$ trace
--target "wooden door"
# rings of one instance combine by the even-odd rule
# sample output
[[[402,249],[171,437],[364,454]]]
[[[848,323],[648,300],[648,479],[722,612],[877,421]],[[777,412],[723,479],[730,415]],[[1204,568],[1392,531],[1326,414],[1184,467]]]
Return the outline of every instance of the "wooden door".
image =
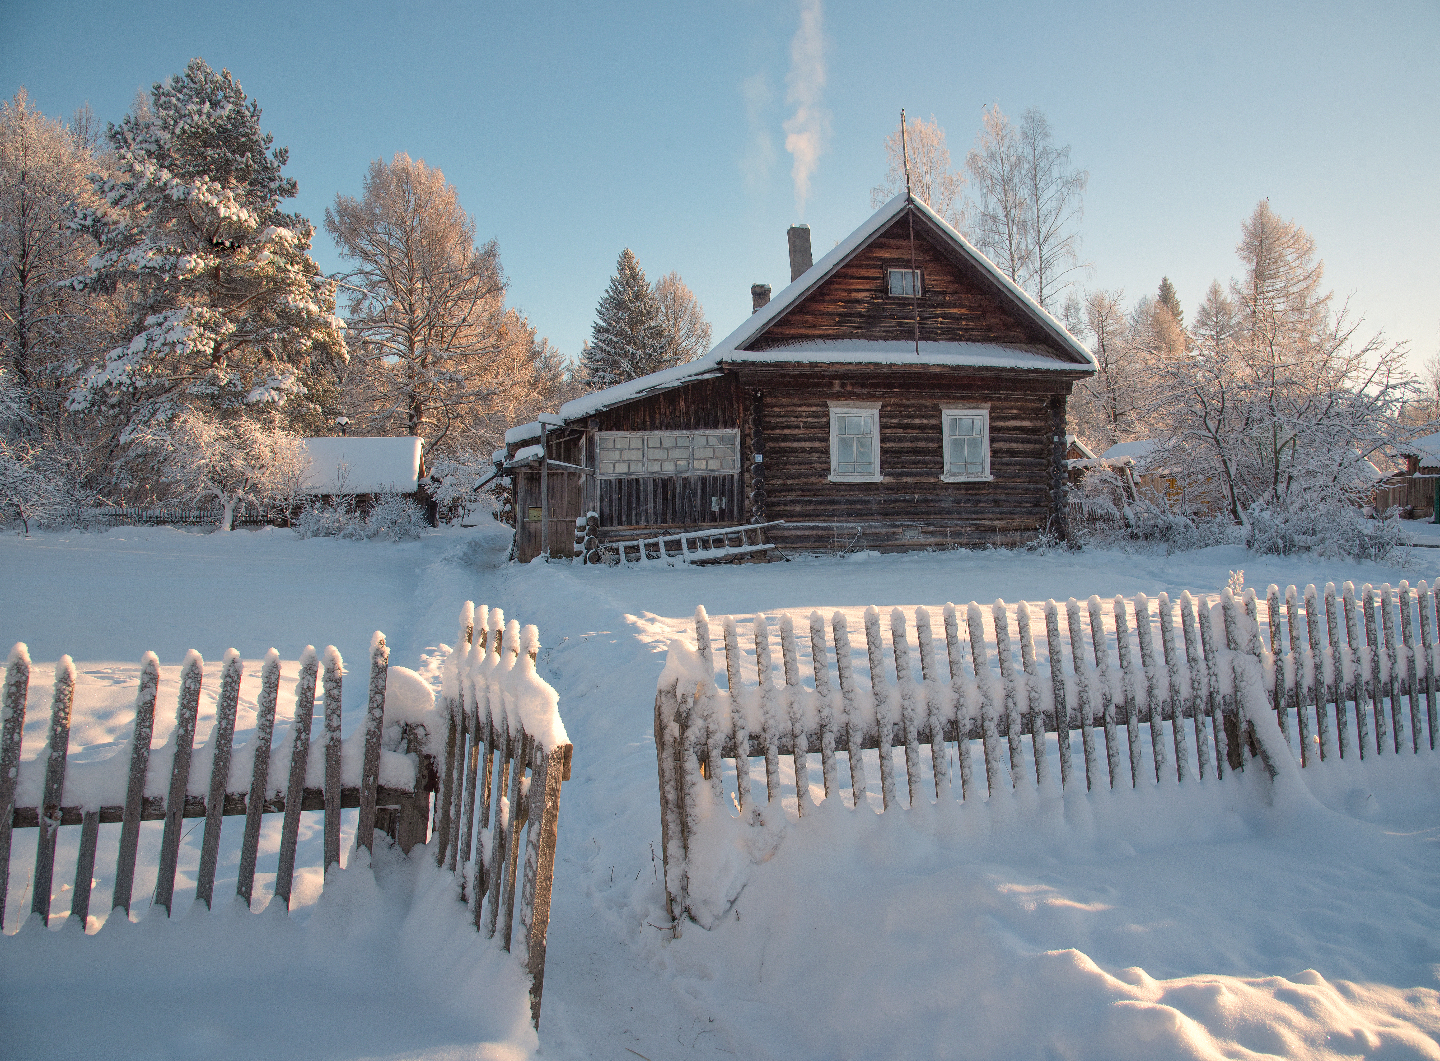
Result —
[[[552,557],[573,557],[575,553],[574,540],[576,519],[584,514],[583,495],[584,472],[552,468],[548,470],[549,515],[549,552]],[[542,546],[542,524],[541,475],[538,468],[521,471],[516,480],[517,560],[527,562],[540,554]]]

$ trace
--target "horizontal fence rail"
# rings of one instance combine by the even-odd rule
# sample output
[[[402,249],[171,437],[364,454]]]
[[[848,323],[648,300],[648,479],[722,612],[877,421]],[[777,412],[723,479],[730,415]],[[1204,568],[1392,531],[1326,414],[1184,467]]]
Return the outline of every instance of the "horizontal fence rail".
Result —
[[[458,645],[445,660],[442,699],[448,719],[443,774],[432,817],[435,861],[458,876],[461,899],[469,905],[475,927],[511,952],[518,905],[522,960],[529,976],[532,1021],[539,1026],[562,782],[570,777],[572,748],[559,717],[556,692],[535,673],[539,644],[537,628],[506,621],[501,609],[467,603],[461,613]],[[523,878],[519,859],[524,850]]]
[[[692,845],[717,815],[752,823],[778,811],[798,819],[817,798],[858,806],[872,799],[867,769],[879,768],[878,803],[884,811],[935,799],[978,800],[1006,790],[1137,787],[1219,781],[1257,761],[1273,779],[1279,755],[1294,755],[1302,766],[1330,758],[1433,751],[1437,729],[1436,597],[1423,581],[1419,586],[1305,589],[1269,587],[1263,605],[1250,590],[1238,599],[1227,589],[1215,602],[1190,596],[1058,602],[945,606],[938,636],[927,608],[914,609],[913,626],[898,608],[889,613],[888,645],[877,609],[864,612],[863,649],[853,646],[846,616],[812,614],[802,652],[791,617],[752,619],[746,651],[734,617],[720,618],[721,657],[712,646],[711,619],[696,609],[696,650],[674,641],[657,689],[655,728],[667,897],[671,918],[697,915],[689,900]],[[763,760],[764,798],[755,796],[751,760]],[[823,797],[811,787],[811,755],[819,753]],[[808,683],[799,665],[809,652]]]
[[[146,796],[159,681],[159,663],[153,652],[142,660],[125,790],[96,802],[67,802],[66,781],[76,668],[67,655],[56,666],[47,744],[42,756],[22,763],[20,757],[31,665],[25,645],[17,643],[9,656],[3,695],[4,720],[0,730],[0,926],[5,922],[13,828],[38,828],[30,913],[49,921],[57,839],[61,826],[79,825],[81,832],[70,913],[83,927],[88,919],[100,824],[121,823],[111,908],[128,915],[132,902],[141,822],[164,821],[153,903],[171,914],[184,818],[205,818],[195,898],[211,906],[223,817],[246,817],[236,894],[248,904],[252,897],[263,814],[284,814],[274,897],[289,906],[302,810],[324,810],[324,868],[339,862],[340,810],[359,807],[356,845],[371,850],[377,816],[393,836],[408,819],[410,837],[424,829],[427,771],[417,756],[414,789],[387,788],[379,785],[389,653],[384,636],[377,632],[372,642],[363,759],[355,776],[343,776],[341,756],[341,690],[344,662],[333,645],[324,651],[322,700],[324,777],[307,776],[317,680],[323,668],[312,646],[302,652],[285,779],[271,777],[272,741],[280,682],[280,659],[273,648],[263,661],[255,738],[241,750],[252,757],[251,783],[245,791],[228,791],[242,668],[238,653],[231,648],[222,662],[215,724],[210,736],[213,754],[207,795],[188,793],[204,664],[198,652],[190,652],[182,664],[167,795]],[[41,801],[35,806],[16,806],[17,789],[30,769],[44,770]],[[407,725],[402,734],[409,753],[423,753],[422,734]]]

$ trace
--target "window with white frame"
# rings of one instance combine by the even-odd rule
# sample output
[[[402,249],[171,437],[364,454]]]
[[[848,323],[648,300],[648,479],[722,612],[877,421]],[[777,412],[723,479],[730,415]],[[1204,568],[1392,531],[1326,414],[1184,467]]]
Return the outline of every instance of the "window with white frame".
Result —
[[[844,402],[830,402],[830,431],[831,481],[874,482],[880,481],[878,416],[880,403]]]
[[[948,482],[990,480],[989,411],[985,408],[953,409],[942,409],[944,469],[942,479]]]
[[[921,270],[909,269],[893,269],[887,269],[887,291],[889,296],[911,298],[920,296],[922,292],[921,277]]]
[[[653,476],[731,474],[739,472],[739,432],[734,429],[696,432],[600,432],[598,440],[599,475],[603,478],[634,476]]]

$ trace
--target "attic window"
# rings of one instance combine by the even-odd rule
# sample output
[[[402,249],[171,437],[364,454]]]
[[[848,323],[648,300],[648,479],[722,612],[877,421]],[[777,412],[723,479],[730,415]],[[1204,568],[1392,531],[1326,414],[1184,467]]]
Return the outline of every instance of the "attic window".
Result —
[[[920,270],[905,269],[887,269],[887,288],[889,296],[910,298],[919,297],[922,293],[922,283]]]

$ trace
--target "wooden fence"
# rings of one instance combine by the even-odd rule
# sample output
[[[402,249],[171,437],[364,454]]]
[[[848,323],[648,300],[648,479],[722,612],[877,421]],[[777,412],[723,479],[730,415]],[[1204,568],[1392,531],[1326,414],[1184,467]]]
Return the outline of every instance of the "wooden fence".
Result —
[[[1372,503],[1376,511],[1382,515],[1397,506],[1413,519],[1431,519],[1434,513],[1437,484],[1440,480],[1440,476],[1432,474],[1416,474],[1399,477],[1395,480],[1375,487]]]
[[[135,506],[96,508],[81,507],[65,511],[57,522],[73,526],[107,527],[141,525],[161,525],[184,526],[195,525],[218,526],[223,513],[221,505],[193,506],[181,504],[165,504],[154,506]],[[261,507],[246,502],[236,506],[233,516],[234,527],[278,525],[289,525],[287,506]]]
[[[502,610],[466,602],[456,649],[446,659],[442,697],[448,718],[443,775],[434,808],[435,861],[460,876],[461,898],[469,904],[476,927],[511,951],[515,918],[519,852],[525,852],[519,911],[525,965],[529,974],[532,1020],[538,1028],[542,992],[562,782],[570,777],[572,748],[559,717],[555,692],[534,672],[539,645],[536,627],[505,622]]]
[[[733,617],[721,618],[724,668],[717,674],[709,618],[696,609],[696,651],[674,641],[657,689],[655,729],[667,902],[672,919],[697,916],[690,900],[693,847],[716,816],[760,820],[750,761],[763,759],[768,812],[802,818],[813,801],[840,799],[853,806],[869,801],[867,769],[878,764],[880,808],[902,807],[897,785],[904,783],[910,804],[957,797],[966,802],[1021,788],[1064,791],[1083,782],[1086,789],[1212,783],[1259,763],[1271,779],[1293,753],[1303,766],[1324,759],[1433,751],[1437,729],[1436,598],[1424,581],[1414,590],[1403,581],[1397,589],[1345,586],[1267,591],[1264,627],[1253,590],[1238,600],[1227,589],[1215,603],[1190,596],[1078,601],[943,608],[943,641],[937,645],[927,608],[913,612],[918,674],[905,614],[892,610],[888,648],[874,607],[864,613],[866,680],[858,680],[847,619],[836,611],[828,628],[818,611],[809,616],[810,683],[803,682],[792,619],[752,619],[753,670]],[[823,798],[812,789],[810,756],[819,752]],[[784,686],[776,684],[772,637],[778,633]],[[898,778],[895,750],[903,750],[904,782]],[[844,798],[841,759],[847,765],[849,798]],[[1072,762],[1076,734],[1082,764]]]
[[[306,777],[319,662],[312,647],[302,653],[285,791],[270,783],[271,745],[280,680],[280,660],[273,648],[263,663],[249,791],[227,792],[242,670],[238,653],[230,649],[222,663],[208,796],[187,795],[204,665],[199,653],[189,652],[182,667],[168,795],[145,796],[159,679],[158,658],[148,652],[142,663],[124,800],[97,806],[66,802],[67,759],[76,669],[67,655],[56,666],[40,805],[16,806],[16,791],[25,766],[41,767],[41,759],[19,761],[31,664],[23,643],[11,650],[4,689],[4,722],[0,732],[0,924],[5,916],[13,828],[39,828],[30,911],[48,923],[59,827],[78,824],[81,830],[70,915],[86,925],[100,824],[122,823],[111,909],[130,913],[141,821],[164,821],[153,902],[170,915],[184,818],[205,818],[195,898],[211,906],[223,817],[246,816],[236,894],[251,901],[263,814],[284,813],[274,897],[289,906],[302,810],[324,810],[324,868],[340,861],[340,810],[359,807],[356,844],[370,850],[378,816],[408,844],[414,842],[416,820],[423,842],[426,769],[418,762],[413,790],[390,789],[379,785],[389,649],[378,631],[372,643],[363,763],[358,777],[342,778],[340,737],[343,661],[334,646],[325,649],[323,685],[324,777]],[[416,734],[410,733],[411,751],[421,751]]]

